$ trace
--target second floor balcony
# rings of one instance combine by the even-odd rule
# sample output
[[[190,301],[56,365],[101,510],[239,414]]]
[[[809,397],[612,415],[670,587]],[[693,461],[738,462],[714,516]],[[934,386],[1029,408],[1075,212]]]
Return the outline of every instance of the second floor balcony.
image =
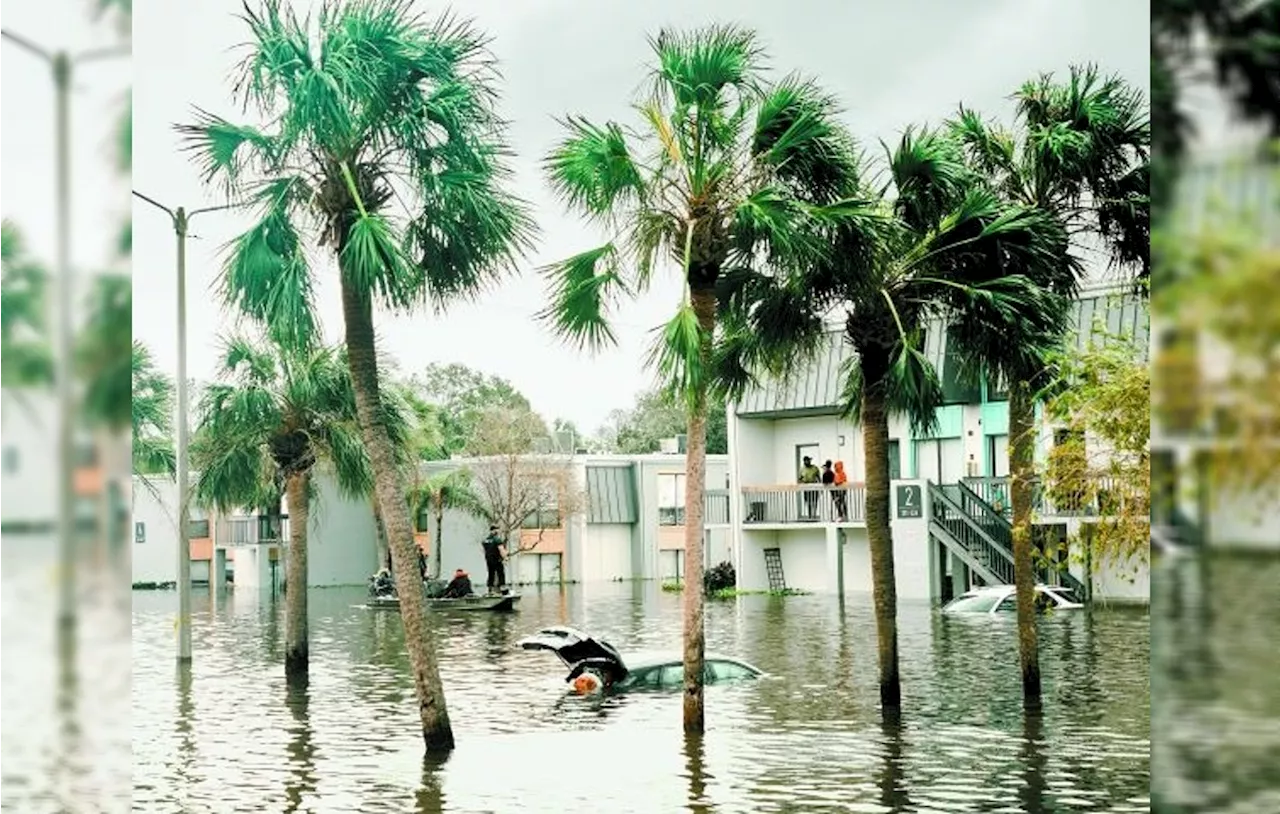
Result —
[[[285,516],[251,515],[246,516],[220,517],[216,522],[216,532],[215,545],[222,547],[240,547],[260,545],[283,545],[289,542],[289,519]]]
[[[801,524],[808,523],[837,523],[862,524],[866,522],[865,501],[865,486],[861,484],[847,484],[840,487],[802,484],[798,485],[779,485],[742,487],[743,525]]]

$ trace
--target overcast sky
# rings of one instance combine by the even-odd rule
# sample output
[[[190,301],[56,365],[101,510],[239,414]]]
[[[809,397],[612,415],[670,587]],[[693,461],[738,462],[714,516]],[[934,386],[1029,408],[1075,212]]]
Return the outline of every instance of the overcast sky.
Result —
[[[132,68],[127,57],[90,63],[77,73],[70,106],[72,167],[72,267],[82,275],[99,272],[111,264],[121,223],[129,212],[128,179],[114,170],[116,135]],[[0,138],[0,177],[3,183],[3,216],[19,225],[33,254],[52,268],[56,246],[54,139],[55,93],[50,69],[47,63],[7,41],[0,45],[0,107],[4,126]],[[66,49],[73,53],[117,44],[119,39],[109,24],[92,24],[90,0],[50,0],[46,2],[5,2],[3,12],[3,30],[22,36],[49,51]],[[76,302],[81,302],[88,283],[82,278],[77,284]]]
[[[560,346],[531,316],[545,304],[545,285],[533,269],[593,245],[594,235],[550,197],[537,163],[560,134],[553,118],[570,113],[635,121],[628,107],[649,59],[645,37],[663,27],[734,21],[759,30],[776,69],[813,74],[844,102],[847,122],[859,139],[878,150],[876,139],[893,140],[905,125],[940,120],[962,102],[997,116],[1009,114],[1007,97],[1021,82],[1042,71],[1065,71],[1070,63],[1094,61],[1145,88],[1149,79],[1148,4],[1131,0],[987,0],[960,4],[943,0],[774,0],[604,2],[596,0],[463,0],[452,7],[490,33],[504,76],[501,111],[512,123],[510,136],[517,152],[515,191],[533,203],[542,240],[522,272],[472,306],[458,306],[445,315],[379,316],[381,341],[408,374],[432,361],[458,362],[510,379],[547,417],[566,417],[591,432],[612,408],[631,405],[634,394],[652,382],[642,363],[654,327],[665,321],[679,298],[679,282],[670,276],[618,318],[619,347],[592,359]],[[193,104],[236,119],[227,79],[247,30],[235,16],[240,0],[140,1],[135,5],[135,188],[173,207],[215,204],[179,147],[171,125],[189,119]],[[175,366],[174,241],[165,216],[139,204],[135,206],[135,335],[152,347],[161,365]],[[248,224],[239,215],[206,214],[191,227],[201,237],[189,246],[189,369],[196,378],[211,375],[217,351],[216,335],[229,324],[208,286],[217,276],[223,244]],[[317,297],[328,337],[340,340],[342,324],[335,273],[327,268]]]

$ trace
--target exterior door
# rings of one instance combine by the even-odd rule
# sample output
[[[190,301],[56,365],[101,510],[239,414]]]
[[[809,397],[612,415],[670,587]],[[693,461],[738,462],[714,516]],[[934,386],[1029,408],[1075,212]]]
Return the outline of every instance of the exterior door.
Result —
[[[921,479],[926,479],[935,483],[941,483],[941,466],[939,455],[939,442],[935,440],[918,440],[916,444],[916,476]]]
[[[1007,477],[1009,473],[1009,455],[1008,434],[988,436],[988,456],[987,475],[995,477]]]
[[[820,467],[822,462],[820,459],[820,445],[816,444],[805,444],[796,446],[796,453],[792,478],[792,482],[797,481],[802,462],[804,457],[810,457],[815,465]]]
[[[963,439],[959,438],[941,439],[938,443],[939,467],[942,484],[958,484],[965,475],[965,465],[963,443]]]

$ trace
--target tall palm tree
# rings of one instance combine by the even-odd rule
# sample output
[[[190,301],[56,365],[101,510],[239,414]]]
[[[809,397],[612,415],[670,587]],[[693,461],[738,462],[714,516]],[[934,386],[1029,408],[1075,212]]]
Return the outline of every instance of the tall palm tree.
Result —
[[[132,470],[134,474],[143,476],[163,473],[173,476],[176,471],[176,455],[172,439],[173,425],[174,383],[156,368],[149,349],[139,341],[133,341],[131,351],[131,380]]]
[[[239,337],[228,339],[221,363],[220,381],[210,386],[202,397],[193,458],[198,473],[194,498],[225,513],[240,507],[265,505],[282,492],[287,499],[290,524],[287,572],[285,667],[289,676],[306,675],[309,658],[307,627],[307,543],[313,470],[322,460],[332,468],[341,491],[362,498],[372,492],[373,478],[370,463],[360,439],[354,393],[345,361],[338,349],[321,347],[299,352]],[[402,441],[408,431],[404,414],[386,409],[383,419],[394,439]]]
[[[411,493],[411,502],[416,512],[430,507],[435,521],[435,537],[431,540],[432,572],[434,578],[440,579],[443,573],[443,519],[446,510],[460,510],[480,517],[481,498],[471,486],[471,472],[465,469],[457,469],[435,475],[417,484]]]
[[[1149,274],[1150,222],[1149,163],[1151,137],[1148,107],[1142,92],[1115,76],[1102,77],[1094,67],[1073,67],[1064,83],[1047,74],[1025,83],[1015,95],[1019,131],[1015,132],[988,121],[974,111],[962,109],[949,125],[965,146],[969,160],[1009,204],[1035,208],[1059,222],[1073,239],[1055,263],[1026,262],[1026,258],[1010,258],[1009,269],[1064,298],[1075,297],[1086,268],[1085,257],[1100,242],[1113,266],[1135,270],[1139,278]],[[1017,345],[998,333],[982,331],[979,326],[958,336],[963,352],[1009,383],[1009,467],[1021,669],[1025,703],[1039,706],[1041,689],[1034,604],[1034,562],[1032,532],[1036,392],[1053,380],[1050,358],[1058,343]],[[1053,314],[1053,333],[1061,338],[1069,328],[1067,311]]]
[[[664,383],[683,401],[687,415],[687,472],[684,613],[684,728],[691,733],[703,731],[703,504],[707,411],[713,380],[710,363],[717,320],[717,283],[728,269],[768,262],[785,265],[807,250],[804,224],[834,200],[854,165],[850,140],[836,123],[837,105],[813,83],[795,76],[767,83],[763,69],[763,53],[753,32],[733,27],[712,27],[686,32],[663,30],[650,42],[654,57],[651,92],[636,107],[642,129],[634,131],[612,121],[599,126],[579,116],[564,119],[567,136],[544,161],[551,185],[568,206],[611,231],[612,240],[549,267],[553,300],[543,315],[558,333],[592,349],[613,341],[607,313],[619,295],[644,290],[664,264],[679,274],[685,292],[674,316],[662,331],[650,358]],[[838,207],[821,216],[838,217]]]
[[[896,618],[896,589],[890,520],[888,414],[905,414],[918,431],[933,427],[943,399],[939,376],[923,352],[925,330],[947,319],[963,330],[977,324],[999,326],[1010,342],[1039,342],[1045,329],[1044,311],[1065,307],[1022,276],[1006,274],[1015,257],[1030,266],[1050,262],[1066,244],[1066,235],[1057,222],[1035,210],[1004,203],[966,168],[960,144],[942,131],[908,129],[888,159],[889,182],[876,193],[854,186],[845,191],[847,209],[859,214],[823,231],[833,248],[816,262],[783,273],[776,270],[734,272],[724,283],[729,329],[717,355],[722,377],[739,393],[762,371],[778,374],[810,359],[826,335],[829,318],[843,321],[843,339],[855,352],[845,375],[846,414],[861,423],[865,447],[867,521],[878,637],[881,708],[892,711],[901,705]]]
[[[303,250],[308,236],[332,251],[339,271],[347,353],[363,438],[374,468],[377,496],[388,532],[426,749],[451,751],[454,741],[424,609],[403,476],[383,422],[373,314],[375,302],[402,312],[429,302],[439,309],[458,299],[473,298],[512,266],[534,232],[524,203],[507,193],[503,123],[495,113],[495,69],[485,38],[469,24],[447,16],[433,22],[414,11],[409,0],[351,0],[326,4],[315,19],[300,19],[278,0],[266,0],[242,15],[251,33],[234,91],[240,101],[260,108],[265,127],[239,126],[203,111],[194,125],[182,128],[209,181],[221,181],[234,199],[258,203],[262,220],[233,243],[223,280],[226,301],[267,325],[274,336],[296,346],[315,334],[314,273]]]

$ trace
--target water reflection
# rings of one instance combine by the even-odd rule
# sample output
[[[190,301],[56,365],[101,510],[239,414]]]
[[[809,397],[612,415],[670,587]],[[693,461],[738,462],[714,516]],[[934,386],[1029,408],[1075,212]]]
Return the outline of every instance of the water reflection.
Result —
[[[741,657],[763,668],[769,677],[747,685],[709,687],[707,735],[686,739],[680,729],[680,694],[653,693],[583,698],[567,693],[562,664],[547,654],[521,651],[515,641],[540,627],[565,621],[608,636],[623,652],[680,649],[681,598],[650,584],[530,589],[516,614],[434,614],[442,671],[459,746],[447,764],[423,763],[399,617],[362,608],[362,589],[315,591],[310,598],[313,642],[310,684],[287,687],[278,646],[283,607],[243,591],[196,620],[194,676],[176,683],[155,678],[172,670],[172,594],[135,595],[135,778],[137,811],[222,810],[265,805],[266,810],[400,812],[413,806],[419,811],[690,811],[747,812],[833,810],[917,811],[1053,810],[1053,800],[1072,799],[1072,811],[1120,811],[1148,788],[1147,618],[1099,611],[1090,625],[1086,615],[1045,620],[1042,635],[1047,715],[1029,730],[1021,714],[1015,629],[999,620],[945,620],[927,606],[904,603],[899,621],[907,719],[884,719],[877,710],[875,628],[870,598],[759,597],[708,603],[708,650]]]
[[[1280,762],[1280,648],[1276,648],[1274,619],[1280,618],[1280,557],[1216,554],[1162,561],[1153,575],[1152,690],[1154,701],[1152,810],[1169,814],[1206,814],[1220,812],[1280,811],[1280,779],[1274,769]]]

